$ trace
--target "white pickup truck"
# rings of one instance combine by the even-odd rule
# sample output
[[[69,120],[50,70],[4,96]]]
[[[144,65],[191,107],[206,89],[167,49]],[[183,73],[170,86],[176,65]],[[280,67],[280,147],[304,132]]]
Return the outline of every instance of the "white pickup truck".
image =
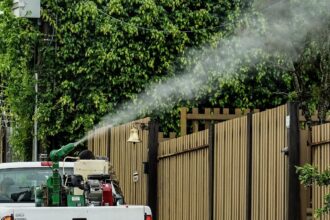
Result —
[[[47,164],[40,162],[18,162],[14,163],[6,163],[0,164],[0,220],[101,220],[152,220],[151,209],[147,206],[124,205],[118,206],[92,206],[70,207],[36,207],[34,191],[35,187],[39,186],[46,181],[48,177],[52,174],[52,170]],[[64,164],[60,162],[60,173],[64,165],[65,173],[73,173],[73,162],[67,162]]]

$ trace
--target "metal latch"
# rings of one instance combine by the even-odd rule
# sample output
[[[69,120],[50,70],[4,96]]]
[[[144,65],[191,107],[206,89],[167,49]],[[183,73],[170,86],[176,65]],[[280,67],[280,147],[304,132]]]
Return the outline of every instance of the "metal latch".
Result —
[[[283,149],[282,147],[281,153],[285,154],[283,155],[288,155],[289,153],[289,148],[288,147],[284,147]]]

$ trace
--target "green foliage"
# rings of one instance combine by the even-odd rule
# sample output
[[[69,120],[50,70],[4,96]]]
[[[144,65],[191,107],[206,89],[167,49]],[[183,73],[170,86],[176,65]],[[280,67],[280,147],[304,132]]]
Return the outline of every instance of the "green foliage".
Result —
[[[330,90],[329,86],[330,80],[330,67],[329,63],[330,59],[330,39],[329,6],[327,1],[308,1],[303,5],[307,8],[309,4],[319,4],[318,8],[308,13],[309,16],[315,16],[319,18],[314,21],[318,24],[313,26],[306,36],[298,41],[290,42],[292,49],[298,55],[296,59],[293,59],[287,56],[287,65],[292,67],[290,71],[293,79],[294,90],[296,95],[296,100],[299,101],[304,114],[309,123],[311,120],[311,115],[317,110],[320,122],[320,123],[324,123],[327,113],[330,109],[330,98],[329,94]],[[296,28],[299,30],[299,23],[304,24],[305,20],[305,14],[295,17],[295,19],[298,24]],[[302,2],[298,0],[292,0],[293,4],[299,5]]]
[[[56,148],[60,145],[76,140],[81,137],[106,114],[113,112],[125,101],[132,100],[152,82],[159,82],[176,74],[176,70],[184,68],[186,48],[194,47],[198,48],[209,42],[214,42],[215,36],[226,30],[221,25],[226,21],[234,20],[240,13],[240,3],[229,1],[182,1],[124,0],[106,1],[102,0],[70,1],[61,0],[57,1],[46,0],[42,1],[42,21],[38,31],[38,26],[28,19],[18,19],[10,15],[11,1],[1,1],[2,7],[6,12],[1,21],[1,34],[0,41],[16,40],[16,42],[1,44],[1,59],[5,65],[1,70],[1,74],[10,73],[2,77],[10,87],[6,93],[14,98],[8,98],[7,102],[15,120],[15,134],[12,139],[15,149],[19,145],[27,149],[31,146],[33,117],[37,117],[39,126],[38,139],[43,149]],[[37,69],[39,74],[38,114],[33,116],[34,94],[34,76],[33,69]],[[18,80],[11,79],[17,66],[17,60],[23,61],[17,74]],[[38,46],[39,62],[33,61],[36,44]],[[169,128],[177,126],[168,124]],[[7,37],[12,32],[12,37]],[[25,48],[15,48],[19,46]]]
[[[330,183],[330,171],[328,170],[323,171],[325,172],[320,173],[317,168],[309,164],[307,164],[302,167],[297,167],[297,171],[299,175],[299,179],[303,185],[310,186],[315,182],[315,183],[320,186],[329,185]]]
[[[312,98],[306,97],[293,85],[294,74],[284,67],[290,66],[287,58],[278,52],[254,50],[239,58],[229,50],[239,48],[239,44],[221,51],[222,44],[229,43],[221,39],[228,39],[253,26],[261,35],[267,32],[266,21],[260,13],[250,13],[252,18],[242,15],[242,8],[247,7],[239,1],[197,0],[192,1],[174,0],[86,0],[82,1],[74,0],[42,0],[42,18],[39,27],[36,21],[11,16],[11,0],[0,0],[0,9],[6,12],[0,16],[0,71],[2,83],[6,85],[6,103],[14,122],[12,142],[17,154],[28,159],[32,138],[33,118],[38,120],[38,139],[42,150],[49,150],[80,138],[106,115],[115,113],[127,100],[142,106],[138,110],[141,116],[148,115],[160,120],[164,131],[178,130],[178,106],[200,107],[270,108],[284,103],[289,99],[296,99],[318,106],[316,96],[326,92],[314,92]],[[198,62],[206,56],[216,64],[217,54],[209,54],[212,49],[217,49],[231,62],[224,73],[216,69],[216,65],[204,64],[205,73],[201,73],[200,78],[208,74],[208,81],[200,86],[198,75],[191,85],[200,89],[189,99],[179,98],[188,96],[180,87],[176,93],[162,98],[152,103],[157,109],[142,105],[138,95],[151,85],[157,85],[175,76],[198,69]],[[318,57],[312,58],[314,49],[325,55],[328,49],[322,44],[306,44],[306,59],[301,59],[301,63],[307,63],[311,60],[319,61]],[[304,94],[309,94],[310,89],[315,91],[322,74],[314,80],[310,80],[311,72],[307,70],[299,75],[308,88]],[[39,76],[38,111],[34,116],[34,75],[36,71]],[[321,59],[323,64],[327,63],[329,57],[325,56]],[[167,108],[167,103],[171,103],[171,109]],[[329,65],[321,65],[324,70]],[[308,82],[313,82],[310,88]],[[151,96],[156,94],[145,94]]]
[[[319,172],[317,168],[309,164],[306,164],[302,167],[297,167],[297,172],[299,175],[299,179],[303,185],[308,186],[312,186],[314,183],[320,186],[326,186],[330,185],[330,170],[326,170],[322,172]],[[315,217],[319,217],[323,214],[329,213],[330,211],[330,194],[327,194],[324,199],[324,206],[321,208],[316,210],[315,213]]]
[[[12,125],[14,129],[12,143],[16,148],[14,157],[18,159],[24,159],[28,154],[30,150],[31,142],[32,119],[34,106],[33,102],[34,88],[33,83],[34,79],[33,67],[35,43],[38,37],[37,26],[31,21],[24,19],[15,19],[11,13],[11,1],[0,1],[0,9],[5,13],[0,18],[0,66],[1,84],[7,89],[5,90],[6,104],[5,109],[10,109],[10,113],[15,120],[15,121]]]
[[[215,106],[246,109],[247,108],[258,108],[262,109],[269,108],[283,104],[290,98],[293,89],[292,84],[292,77],[287,69],[277,67],[286,64],[283,55],[275,51],[269,51],[261,45],[262,48],[254,47],[247,49],[250,41],[243,36],[253,36],[255,41],[264,41],[263,35],[269,30],[266,29],[267,23],[262,14],[251,11],[243,16],[234,24],[227,24],[229,29],[234,28],[234,33],[239,37],[226,37],[220,36],[217,41],[218,42],[214,49],[207,49],[205,54],[199,57],[208,57],[212,62],[206,62],[204,67],[207,71],[209,80],[202,87],[193,102],[195,106],[206,106],[210,107]],[[252,42],[251,45],[257,45],[257,42]],[[196,56],[191,56],[191,59],[196,59]],[[189,63],[198,62],[194,60]],[[216,63],[220,63],[219,68]]]

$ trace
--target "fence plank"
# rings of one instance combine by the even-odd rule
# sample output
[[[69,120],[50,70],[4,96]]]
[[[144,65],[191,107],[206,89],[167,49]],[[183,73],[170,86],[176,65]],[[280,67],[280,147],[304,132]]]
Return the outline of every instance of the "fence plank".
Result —
[[[194,133],[199,131],[199,121],[197,120],[193,120],[193,126],[192,124],[193,132]],[[198,115],[198,108],[193,108],[192,113],[192,117],[198,117],[199,113]]]
[[[329,169],[330,165],[330,160],[328,155],[330,155],[330,143],[326,143],[330,138],[330,123],[316,126],[312,126],[312,143],[324,143],[312,146],[312,161],[313,165],[317,167],[321,172],[327,169]],[[318,186],[312,186],[312,206],[313,210],[323,207],[324,203],[324,198],[326,194],[330,193],[330,190],[325,186],[322,187]],[[320,217],[321,220],[330,220],[330,214]]]
[[[181,112],[180,119],[180,128],[181,130],[180,135],[183,136],[187,134],[187,122],[186,117],[187,119],[187,114],[188,108],[184,107],[180,108],[180,114]]]
[[[258,146],[259,146],[258,140],[259,141],[258,137],[260,129],[259,128],[259,122],[260,114],[256,114],[254,115],[253,116],[253,137],[252,142],[254,147],[253,149],[253,153],[252,157],[255,159],[253,159],[252,170],[252,202],[253,200],[252,207],[252,219],[259,219],[258,206],[257,202],[259,197],[259,190],[255,190],[259,188],[259,183],[258,179],[259,173],[259,159],[260,161],[259,154],[259,150]]]

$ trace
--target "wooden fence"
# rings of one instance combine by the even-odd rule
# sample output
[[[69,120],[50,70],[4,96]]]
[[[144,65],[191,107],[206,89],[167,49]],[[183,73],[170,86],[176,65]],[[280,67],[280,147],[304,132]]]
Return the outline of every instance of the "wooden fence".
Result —
[[[295,158],[296,152],[294,140],[289,141],[287,133],[293,136],[299,134],[290,130],[298,127],[298,111],[290,112],[297,117],[289,116],[287,105],[220,123],[214,125],[214,135],[206,130],[160,143],[158,170],[159,201],[158,206],[158,220],[177,219],[210,219],[221,220],[225,219],[238,220],[262,220],[266,219],[275,220],[298,220],[300,203],[298,198],[296,201],[290,200],[288,195],[299,198],[299,190],[295,190],[293,186],[299,188],[297,181],[297,176],[294,176],[290,167],[294,167],[295,161],[286,154],[286,148],[290,150],[290,157]],[[198,182],[196,176],[203,180]],[[198,194],[201,190],[205,194]],[[291,178],[287,178],[290,172]]]
[[[253,160],[252,167],[252,219],[257,220],[264,220],[262,219],[272,220],[287,219],[287,205],[288,188],[287,184],[288,158],[285,154],[281,152],[287,145],[287,135],[285,120],[287,113],[287,109],[285,105],[277,108],[259,113],[253,115],[253,127],[252,156]]]
[[[303,165],[307,163],[311,164],[311,148],[309,145],[310,140],[311,136],[310,129],[307,127],[302,127],[300,130],[300,165]],[[308,220],[312,219],[312,210],[311,203],[312,205],[311,196],[311,190],[312,189],[304,187],[301,183],[300,188],[301,208],[301,220]]]
[[[287,156],[281,152],[287,144],[285,121],[287,113],[286,105],[281,107],[254,114],[252,116],[252,120],[247,116],[220,123],[215,126],[215,197],[214,220],[231,219],[235,220],[246,219],[261,220],[265,219],[270,220],[288,219],[288,214],[286,210],[288,207],[288,182],[286,177],[288,172],[287,165],[288,165]]]
[[[157,134],[158,139],[150,139],[151,134],[150,130],[141,131],[143,135],[143,142],[135,145],[126,142],[134,122],[109,129],[89,141],[88,147],[97,154],[109,157],[117,171],[127,202],[131,204],[141,204],[156,205],[153,210],[156,219],[163,220],[189,219],[200,220],[265,220],[297,220],[304,219],[307,206],[303,207],[300,218],[299,184],[295,170],[295,165],[299,165],[299,119],[297,105],[290,104],[261,112],[253,113],[215,124],[211,123],[214,118],[209,118],[209,129],[180,137],[166,140],[162,138],[161,134]],[[149,181],[155,178],[154,174],[143,174],[143,164],[146,160],[156,171],[157,182],[153,184]],[[150,148],[151,142],[157,142],[158,146],[156,152]],[[134,172],[139,174],[139,182],[134,182],[132,176]],[[157,187],[152,195],[150,190],[153,186]],[[151,149],[156,154],[154,159],[150,153]],[[143,119],[143,122],[148,123],[150,119]],[[157,161],[151,164],[152,160]]]
[[[311,145],[312,149],[312,161],[313,165],[317,167],[319,171],[323,171],[330,168],[330,123],[326,124],[317,126],[313,126],[312,131],[312,141]],[[314,210],[320,208],[324,206],[324,199],[326,194],[330,193],[329,187],[324,187],[314,186],[312,192],[312,204]],[[330,220],[330,215],[328,215],[321,217],[320,220]]]
[[[200,130],[209,129],[211,121],[222,122],[220,121],[225,121],[239,117],[240,117],[249,113],[250,109],[243,111],[237,108],[232,111],[228,108],[205,108],[201,114],[198,108],[192,108],[191,113],[190,113],[188,108],[182,107],[180,110],[180,135],[183,136],[189,133],[197,132]],[[254,112],[260,112],[257,108]],[[191,132],[188,131],[191,130]]]
[[[247,202],[247,183],[248,161],[247,154],[248,156],[247,143],[247,116],[221,123],[215,125],[214,165],[214,175],[215,179],[214,190],[215,195],[214,198],[214,219],[218,220],[222,219],[241,220],[246,219]]]
[[[158,159],[158,219],[163,220],[174,220],[178,219],[183,220],[209,219],[208,184],[209,175],[208,168],[208,130],[200,132],[163,142],[159,144]]]
[[[252,111],[249,109],[243,110],[236,108],[237,109],[221,108],[205,108],[202,110],[195,108],[189,109],[185,107],[180,107],[180,136],[184,136],[184,135],[200,131],[200,130],[209,129],[211,121],[218,122],[226,121],[246,115]],[[317,111],[311,115],[311,119],[314,124],[319,122]],[[299,122],[305,122],[306,120],[301,110],[299,110]],[[325,122],[330,122],[330,114],[325,120]],[[252,112],[256,113],[260,111],[259,109],[254,109]],[[173,138],[173,133],[172,136]]]
[[[139,135],[142,141],[135,144],[126,142],[129,137],[131,128],[133,127],[134,123],[149,123],[149,118],[144,119],[107,129],[100,129],[96,131],[94,136],[88,140],[88,149],[92,150],[95,155],[108,157],[115,170],[125,197],[126,204],[147,204],[147,176],[144,172],[144,167],[143,162],[147,162],[148,146],[148,131],[139,129]]]

